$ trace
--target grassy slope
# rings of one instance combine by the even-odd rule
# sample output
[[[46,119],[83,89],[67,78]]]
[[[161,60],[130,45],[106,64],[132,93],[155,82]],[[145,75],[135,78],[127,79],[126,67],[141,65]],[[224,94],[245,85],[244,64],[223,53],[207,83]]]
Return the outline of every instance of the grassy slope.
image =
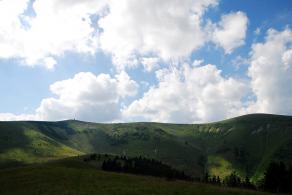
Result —
[[[212,140],[214,145],[211,147],[213,155],[222,157],[228,162],[232,164],[233,168],[242,173],[243,176],[247,172],[255,180],[262,176],[265,168],[271,160],[281,160],[291,164],[292,162],[292,121],[292,117],[271,115],[248,115],[243,117],[239,117],[221,122],[211,125],[215,128],[220,128],[220,133],[217,139]]]
[[[41,161],[84,153],[89,153],[93,152],[100,153],[126,154],[132,156],[142,155],[159,159],[196,176],[201,176],[207,167],[212,174],[223,176],[235,170],[244,177],[247,172],[255,180],[261,177],[265,167],[269,163],[271,159],[277,159],[292,163],[292,117],[285,116],[267,115],[258,114],[256,115],[249,115],[214,123],[198,125],[186,125],[151,123],[102,124],[89,123],[78,121],[46,122],[0,122],[0,159],[27,163]]]
[[[0,122],[0,167],[10,166],[14,166],[18,164],[32,163],[37,162],[45,162],[52,159],[61,158],[83,154],[79,151],[67,146],[53,138],[42,133],[36,128],[31,124],[27,122]]]
[[[0,184],[1,182],[0,194],[6,195],[11,194],[120,194],[175,194],[224,194],[228,195],[235,194],[263,194],[259,192],[237,189],[218,187],[210,185],[180,181],[166,181],[165,179],[159,178],[140,176],[125,174],[121,174],[106,172],[95,169],[82,162],[73,160],[66,160],[64,161],[56,162],[26,167],[0,171]]]

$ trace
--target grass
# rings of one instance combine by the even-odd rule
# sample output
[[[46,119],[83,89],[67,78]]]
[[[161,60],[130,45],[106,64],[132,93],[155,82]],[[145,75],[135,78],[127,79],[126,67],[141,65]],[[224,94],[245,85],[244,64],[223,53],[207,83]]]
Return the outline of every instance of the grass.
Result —
[[[212,175],[221,176],[221,178],[223,178],[231,174],[231,173],[236,170],[232,167],[232,164],[222,157],[220,156],[216,156],[212,155],[208,157],[208,164],[209,174]]]
[[[67,146],[46,135],[43,134],[36,129],[27,125],[22,125],[8,124],[8,127],[4,128],[1,128],[0,140],[0,161],[13,161],[20,162],[25,164],[39,162],[45,162],[53,159],[60,158],[82,154],[82,152]]]
[[[84,163],[73,160],[66,160],[57,162],[49,163],[38,165],[32,165],[27,167],[4,170],[0,170],[0,184],[1,182],[0,194],[6,195],[29,194],[117,194],[121,195],[126,194],[177,194],[194,194],[203,195],[224,194],[228,195],[235,194],[246,194],[255,195],[264,193],[240,189],[236,189],[220,187],[205,184],[180,181],[166,181],[165,179],[127,174],[121,174],[101,171],[93,168]]]

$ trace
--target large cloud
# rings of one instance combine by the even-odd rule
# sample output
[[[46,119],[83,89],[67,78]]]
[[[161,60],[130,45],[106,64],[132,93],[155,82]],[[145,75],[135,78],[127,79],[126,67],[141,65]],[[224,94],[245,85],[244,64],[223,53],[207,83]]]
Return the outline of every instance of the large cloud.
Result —
[[[103,31],[101,35],[101,48],[105,51],[113,55],[114,63],[123,68],[126,66],[133,66],[137,64],[137,58],[140,55],[145,56],[154,54],[165,60],[174,59],[187,56],[195,49],[203,45],[205,40],[204,34],[201,28],[201,18],[207,8],[217,4],[217,0],[186,0],[182,1],[172,0],[126,0],[122,1],[109,1],[109,13],[98,22]]]
[[[56,82],[50,86],[51,91],[58,97],[56,98],[47,98],[42,101],[40,106],[36,111],[39,118],[45,120],[57,120],[69,118],[77,118],[82,120],[103,122],[116,120],[120,119],[120,100],[127,96],[134,96],[137,92],[137,84],[135,81],[131,80],[127,73],[123,72],[113,78],[106,74],[95,75],[87,72],[88,73],[78,73],[71,79]]]
[[[56,0],[45,1],[41,0],[35,0],[33,3],[28,0],[1,0],[0,5],[0,57],[5,58],[18,58],[23,59],[25,65],[34,66],[38,64],[44,65],[47,69],[52,69],[57,62],[53,57],[61,56],[67,51],[71,51],[81,53],[95,53],[98,46],[98,33],[92,24],[91,15],[100,13],[105,4],[103,0],[96,1]],[[32,9],[27,11],[30,2],[32,5]]]
[[[43,99],[39,107],[37,108],[35,113],[30,115],[16,115],[9,113],[4,113],[0,114],[1,120],[59,120],[76,118],[82,120],[100,122],[104,122],[120,120],[121,108],[121,100],[126,97],[136,95],[138,87],[137,83],[135,81],[131,80],[127,73],[122,72],[114,77],[106,74],[95,75],[89,72],[82,72],[75,75],[72,79],[57,81],[50,86],[51,92],[57,97],[52,97]]]
[[[221,75],[221,71],[217,69],[214,65],[208,65],[197,67],[192,67],[188,65],[184,65],[182,68],[166,69],[157,71],[157,77],[159,81],[158,85],[150,88],[141,99],[135,101],[123,110],[124,116],[127,120],[136,120],[168,122],[185,122],[189,123],[194,122],[200,122],[213,121],[241,114],[245,112],[244,103],[242,100],[247,94],[249,89],[245,82],[232,78],[225,78]]]
[[[21,20],[21,15],[25,10],[27,6],[27,4],[29,0],[3,0],[1,1],[0,2],[0,57],[3,58],[8,58],[13,57],[15,56],[17,51],[22,49],[20,48],[23,46],[18,43],[21,41],[19,37],[23,36],[24,30],[20,28],[22,27]]]
[[[245,13],[238,11],[239,12],[231,13],[222,16],[221,21],[217,24],[213,24],[212,37],[213,42],[218,45],[222,47],[225,51],[225,53],[230,53],[236,48],[244,44],[245,43],[245,39],[248,22],[248,19]]]
[[[292,29],[286,29],[282,31],[277,31],[273,29],[270,29],[267,34],[265,41],[262,43],[257,43],[253,44],[251,54],[251,64],[248,73],[251,78],[251,85],[257,100],[250,108],[250,112],[263,112],[283,114],[291,114],[292,110],[292,59]]]

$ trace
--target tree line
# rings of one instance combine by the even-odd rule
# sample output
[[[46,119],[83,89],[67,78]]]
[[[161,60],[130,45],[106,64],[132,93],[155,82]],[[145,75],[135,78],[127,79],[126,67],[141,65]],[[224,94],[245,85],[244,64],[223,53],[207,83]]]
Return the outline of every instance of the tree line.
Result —
[[[203,179],[202,180],[203,182],[217,185],[221,185],[231,187],[237,187],[258,190],[267,191],[275,193],[279,193],[292,194],[292,167],[286,165],[282,162],[271,162],[265,171],[263,179],[261,180],[257,186],[250,182],[250,178],[246,176],[244,180],[235,173],[237,172],[233,172],[229,175],[223,179],[217,176],[210,176],[207,172],[205,175]]]
[[[202,180],[202,182],[208,183],[221,186],[236,187],[251,189],[256,189],[255,185],[253,185],[250,181],[249,177],[246,176],[245,179],[243,179],[236,174],[236,172],[232,172],[231,174],[222,179],[218,176],[210,176],[207,172]]]
[[[267,191],[278,193],[285,193],[292,194],[292,168],[291,166],[287,166],[282,162],[272,162],[268,167],[265,173],[265,175],[262,183],[261,188]]]
[[[107,159],[103,161],[102,166],[102,170],[109,171],[128,173],[143,175],[147,175],[159,177],[164,177],[170,180],[177,179],[182,180],[186,180],[190,181],[194,179],[191,177],[187,175],[182,171],[177,170],[168,165],[165,164],[160,161],[153,159],[148,159],[140,156],[138,157],[134,157],[132,158],[124,156],[115,156],[117,157]]]

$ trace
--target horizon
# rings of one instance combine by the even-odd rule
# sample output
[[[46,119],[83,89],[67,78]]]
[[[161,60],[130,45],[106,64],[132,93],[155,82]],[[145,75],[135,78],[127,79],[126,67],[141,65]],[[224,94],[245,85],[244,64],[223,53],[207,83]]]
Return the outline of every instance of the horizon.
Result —
[[[243,118],[247,116],[257,116],[255,115],[262,116],[269,116],[288,117],[292,117],[292,115],[271,114],[267,113],[248,113],[250,114],[246,114],[232,117],[221,120],[209,122],[197,123],[174,123],[168,122],[150,121],[140,121],[122,122],[96,122],[81,120],[75,118],[73,119],[54,120],[0,120],[0,122],[45,122],[54,123],[72,121],[82,122],[86,123],[101,124],[106,124],[104,125],[111,124],[134,124],[145,123],[162,124],[181,125],[201,125],[217,123],[223,122],[229,120],[240,118]]]
[[[61,121],[75,118],[79,120],[97,123],[110,123],[149,122],[181,124],[199,124],[216,122],[253,113],[263,113],[279,115],[292,115],[292,51],[292,2],[288,0],[269,0],[265,1],[241,0],[236,1],[224,0],[188,0],[182,1],[170,0],[144,0],[137,2],[132,0],[116,1],[103,0],[83,1],[53,0],[49,1],[33,0],[1,0],[0,5],[0,86],[1,93],[0,110],[0,121]]]

